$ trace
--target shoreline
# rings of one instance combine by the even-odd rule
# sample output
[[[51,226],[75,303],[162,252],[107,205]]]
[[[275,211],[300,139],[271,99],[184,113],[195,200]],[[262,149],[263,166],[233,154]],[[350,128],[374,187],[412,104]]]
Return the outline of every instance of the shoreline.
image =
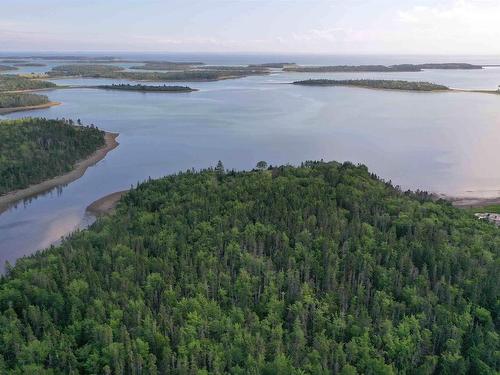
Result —
[[[475,197],[459,197],[445,196],[441,196],[441,198],[446,200],[450,202],[454,207],[461,208],[480,208],[486,206],[500,204],[500,197],[491,197],[487,198]]]
[[[0,115],[12,113],[16,112],[33,110],[40,109],[44,109],[49,108],[55,106],[61,105],[61,102],[57,102],[51,101],[50,102],[38,105],[33,106],[15,107],[4,108],[0,108]]]
[[[119,134],[115,133],[105,132],[105,146],[97,150],[91,155],[88,158],[78,161],[70,172],[41,182],[23,189],[10,192],[4,195],[0,196],[0,214],[4,212],[21,201],[38,195],[46,192],[62,185],[66,185],[78,179],[83,176],[88,168],[96,164],[103,159],[104,159],[108,152],[116,148],[119,144],[116,140]]]
[[[86,212],[87,212],[97,217],[108,214],[112,213],[116,207],[119,201],[125,194],[129,192],[129,190],[124,190],[122,191],[118,191],[104,196],[96,200],[86,207]]]

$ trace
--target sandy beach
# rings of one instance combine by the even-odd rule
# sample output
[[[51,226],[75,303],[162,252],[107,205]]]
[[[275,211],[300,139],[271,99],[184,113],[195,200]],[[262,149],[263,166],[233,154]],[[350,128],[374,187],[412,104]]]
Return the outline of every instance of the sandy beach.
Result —
[[[60,105],[62,103],[58,102],[51,101],[51,102],[33,106],[16,107],[6,108],[0,108],[0,115],[2,114],[6,114],[15,112],[32,110],[39,109],[43,109],[48,108],[54,106]]]
[[[112,193],[101,198],[95,201],[89,205],[85,210],[95,216],[99,216],[111,213],[113,212],[118,202],[124,194],[125,195],[129,190],[123,190],[125,191],[120,191]]]
[[[20,201],[48,191],[58,186],[69,184],[84,175],[87,169],[106,157],[107,153],[116,148],[119,144],[116,140],[119,134],[106,132],[105,135],[105,146],[95,152],[89,157],[76,163],[73,170],[63,175],[59,176],[53,178],[31,186],[27,188],[11,192],[7,194],[0,196],[0,214],[13,205]]]

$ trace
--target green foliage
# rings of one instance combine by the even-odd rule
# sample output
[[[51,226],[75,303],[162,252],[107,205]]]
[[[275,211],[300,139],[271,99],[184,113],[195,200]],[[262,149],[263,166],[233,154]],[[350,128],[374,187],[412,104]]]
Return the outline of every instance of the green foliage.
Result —
[[[220,173],[224,166],[196,173],[188,172],[141,184],[124,197],[114,216],[101,219],[89,230],[76,233],[62,245],[19,261],[0,284],[0,352],[6,372],[16,374],[49,369],[55,374],[77,373],[88,374],[427,374],[495,374],[499,369],[498,301],[500,232],[494,226],[483,223],[445,202],[433,202],[424,194],[403,193],[370,174],[363,165],[309,162],[299,168],[287,167],[271,168],[266,171]]]
[[[34,106],[49,103],[49,100],[47,96],[27,93],[0,93],[0,108],[12,108],[19,107]]]
[[[51,88],[58,86],[51,82],[34,79],[27,78],[14,75],[10,75],[2,74],[0,77],[0,92],[4,91],[27,90]]]
[[[250,75],[269,73],[267,69],[252,69],[245,67],[228,67],[232,69],[217,67],[198,68],[191,70],[186,70],[162,72],[147,71],[149,72],[124,71],[121,67],[110,65],[88,64],[72,64],[58,66],[49,71],[48,75],[53,77],[58,76],[77,76],[93,78],[127,79],[132,80],[165,81],[212,81],[224,79],[244,77]]]
[[[366,88],[384,89],[393,90],[425,91],[436,91],[449,90],[449,88],[445,86],[426,82],[406,81],[396,80],[374,80],[370,79],[350,80],[311,79],[310,79],[306,80],[293,82],[293,84],[299,85],[318,86],[350,86]]]
[[[0,194],[4,194],[10,191],[24,188],[42,181],[65,173],[71,170],[77,161],[87,157],[99,148],[104,145],[104,132],[94,127],[81,127],[73,126],[72,120],[50,120],[38,118],[28,118],[24,119],[0,121]]]
[[[101,89],[116,90],[130,91],[149,92],[191,92],[195,90],[187,86],[177,86],[167,85],[157,86],[137,84],[136,85],[124,84],[113,84],[109,85],[101,85],[96,87]]]
[[[123,70],[124,68],[118,66],[101,64],[68,64],[66,65],[61,65],[53,67],[48,73],[49,76],[70,76],[93,77],[105,77],[119,71]]]

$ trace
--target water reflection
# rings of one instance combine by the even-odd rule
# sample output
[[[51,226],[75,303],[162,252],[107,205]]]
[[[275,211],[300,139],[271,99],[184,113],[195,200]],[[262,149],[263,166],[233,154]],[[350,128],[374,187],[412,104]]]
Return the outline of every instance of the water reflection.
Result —
[[[317,75],[287,73],[208,83],[179,83],[201,89],[197,93],[175,94],[121,92],[90,89],[57,90],[48,92],[50,99],[62,102],[61,106],[30,112],[32,116],[79,118],[85,123],[94,123],[103,129],[120,133],[120,146],[94,167],[89,168],[83,177],[69,185],[17,205],[0,216],[0,264],[49,245],[70,231],[87,225],[93,219],[85,214],[85,208],[93,201],[112,192],[126,189],[140,181],[191,168],[202,168],[223,160],[227,168],[244,169],[252,168],[259,159],[271,164],[298,163],[306,159],[348,160],[367,164],[372,171],[404,188],[421,189],[452,194],[494,196],[500,194],[500,159],[496,156],[500,141],[500,96],[468,93],[418,93],[379,91],[350,88],[301,87],[284,84],[298,79],[313,78]],[[429,71],[418,73],[418,78],[455,87],[494,88],[500,81],[500,68],[480,71]],[[58,83],[91,85],[111,80],[63,80]],[[406,79],[411,73],[392,73],[387,79]],[[13,118],[24,117],[24,112],[7,116]]]

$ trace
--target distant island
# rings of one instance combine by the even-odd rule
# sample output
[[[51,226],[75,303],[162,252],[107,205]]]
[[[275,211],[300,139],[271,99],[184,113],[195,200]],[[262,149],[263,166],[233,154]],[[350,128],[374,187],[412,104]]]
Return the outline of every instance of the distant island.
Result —
[[[6,71],[17,70],[18,68],[14,66],[2,65],[0,65],[0,72],[2,71]]]
[[[48,77],[53,78],[67,77],[72,76],[90,78],[99,78],[122,79],[149,81],[214,81],[226,79],[240,78],[251,75],[266,74],[270,72],[266,69],[250,69],[246,67],[230,67],[233,69],[226,69],[214,67],[176,71],[161,72],[149,71],[140,72],[136,71],[127,71],[123,68],[115,65],[93,64],[70,64],[57,66],[47,73]]]
[[[201,62],[174,62],[164,61],[166,62],[158,61],[153,61],[149,62],[146,62],[142,65],[135,66],[131,66],[130,69],[139,70],[173,70],[186,69],[190,68],[194,66],[200,66],[204,64]]]
[[[177,93],[181,93],[197,91],[197,89],[193,89],[187,86],[172,86],[166,85],[158,86],[144,85],[138,84],[134,85],[126,84],[113,84],[109,85],[100,85],[95,87],[99,89],[114,90],[130,91],[147,92],[158,92]]]
[[[417,66],[422,69],[433,69],[454,70],[476,70],[483,69],[483,66],[470,64],[466,63],[425,63],[427,64],[423,64],[417,65]]]
[[[42,63],[28,62],[22,62],[20,63],[15,63],[14,66],[19,67],[43,67],[47,65]]]
[[[282,62],[284,63],[277,62],[279,63],[268,63],[256,64],[252,64],[248,65],[248,67],[255,68],[255,67],[272,68],[284,68],[284,67],[296,65],[295,63],[290,63]]]
[[[2,74],[0,77],[0,92],[24,91],[48,89],[58,87],[55,83],[47,81],[40,80],[23,77],[16,75],[12,75]]]
[[[331,72],[417,72],[421,70],[421,69],[414,65],[408,64],[402,65],[394,65],[390,66],[378,65],[362,65],[354,66],[348,65],[326,66],[290,66],[283,69],[284,71],[293,72],[322,72],[326,73]]]
[[[0,63],[11,64],[23,63],[28,62],[27,60],[19,59],[2,59],[4,60],[0,60]]]
[[[283,71],[296,72],[375,72],[418,72],[427,69],[441,69],[445,70],[458,69],[472,70],[473,69],[482,69],[482,66],[463,63],[428,63],[426,64],[402,64],[386,66],[384,65],[359,65],[355,66],[351,65],[321,66],[289,66],[284,68]]]
[[[340,80],[318,79],[308,79],[310,80],[305,80],[293,82],[294,85],[321,86],[349,86],[367,88],[375,89],[396,90],[419,91],[445,91],[450,90],[447,86],[426,82],[419,82],[396,80],[371,80],[367,79],[353,80]]]

